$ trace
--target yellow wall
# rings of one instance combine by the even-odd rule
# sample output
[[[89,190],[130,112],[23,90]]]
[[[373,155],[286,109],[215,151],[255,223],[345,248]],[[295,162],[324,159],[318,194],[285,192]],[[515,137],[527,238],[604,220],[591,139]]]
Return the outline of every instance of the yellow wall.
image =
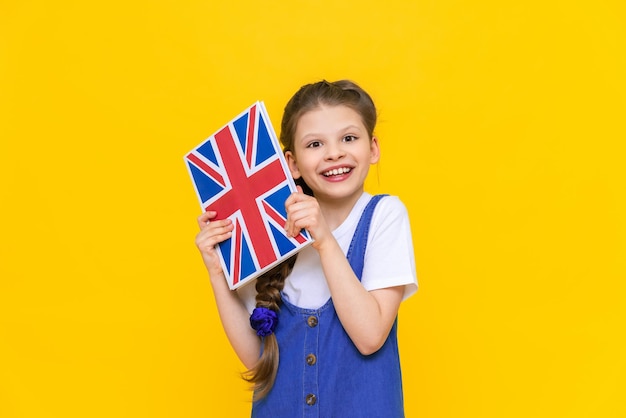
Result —
[[[207,277],[193,243],[199,207],[182,160],[183,154],[255,100],[264,100],[276,126],[287,98],[303,83],[323,79],[352,78],[371,92],[379,106],[383,159],[368,181],[369,191],[399,194],[410,210],[421,290],[401,307],[400,329],[407,417],[626,417],[626,347],[623,341],[626,312],[625,129],[626,15],[622,1],[328,1],[83,1],[1,0],[0,13],[0,417],[169,417],[248,416],[249,394],[237,374],[242,371],[220,329]]]

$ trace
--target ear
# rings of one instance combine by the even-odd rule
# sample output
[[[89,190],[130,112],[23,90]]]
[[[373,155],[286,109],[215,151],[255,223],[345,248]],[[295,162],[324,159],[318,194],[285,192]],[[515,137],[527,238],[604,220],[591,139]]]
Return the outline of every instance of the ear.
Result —
[[[373,136],[370,142],[370,149],[371,155],[370,160],[370,164],[375,164],[379,161],[380,157],[380,149],[377,137]]]
[[[284,155],[288,166],[292,176],[295,180],[301,177],[301,175],[296,163],[295,157],[292,151],[286,151]]]

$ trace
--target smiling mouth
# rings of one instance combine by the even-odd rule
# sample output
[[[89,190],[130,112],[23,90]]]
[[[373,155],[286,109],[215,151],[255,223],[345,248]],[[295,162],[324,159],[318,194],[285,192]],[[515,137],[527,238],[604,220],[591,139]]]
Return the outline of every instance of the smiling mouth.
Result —
[[[331,170],[330,170],[326,172],[322,173],[325,177],[329,177],[349,173],[352,169],[353,168],[346,167],[343,167]]]

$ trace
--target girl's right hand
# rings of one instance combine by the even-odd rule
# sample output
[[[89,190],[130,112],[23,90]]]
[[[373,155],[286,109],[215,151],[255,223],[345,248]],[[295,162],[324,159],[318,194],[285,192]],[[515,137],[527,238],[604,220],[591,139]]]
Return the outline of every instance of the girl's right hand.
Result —
[[[230,219],[212,220],[218,213],[214,211],[207,211],[198,217],[198,223],[200,230],[196,237],[195,242],[201,254],[206,267],[209,273],[210,277],[216,277],[223,274],[221,265],[218,254],[215,248],[216,245],[224,241],[232,236],[232,232],[234,227]]]

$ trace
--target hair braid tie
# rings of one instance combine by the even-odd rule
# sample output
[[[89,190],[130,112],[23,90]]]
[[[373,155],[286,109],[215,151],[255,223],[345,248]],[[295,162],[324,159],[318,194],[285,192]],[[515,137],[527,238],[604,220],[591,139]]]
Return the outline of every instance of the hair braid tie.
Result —
[[[256,307],[253,311],[250,317],[250,325],[256,332],[259,337],[264,337],[274,333],[275,330],[278,323],[278,316],[276,312],[270,309],[263,307]]]

